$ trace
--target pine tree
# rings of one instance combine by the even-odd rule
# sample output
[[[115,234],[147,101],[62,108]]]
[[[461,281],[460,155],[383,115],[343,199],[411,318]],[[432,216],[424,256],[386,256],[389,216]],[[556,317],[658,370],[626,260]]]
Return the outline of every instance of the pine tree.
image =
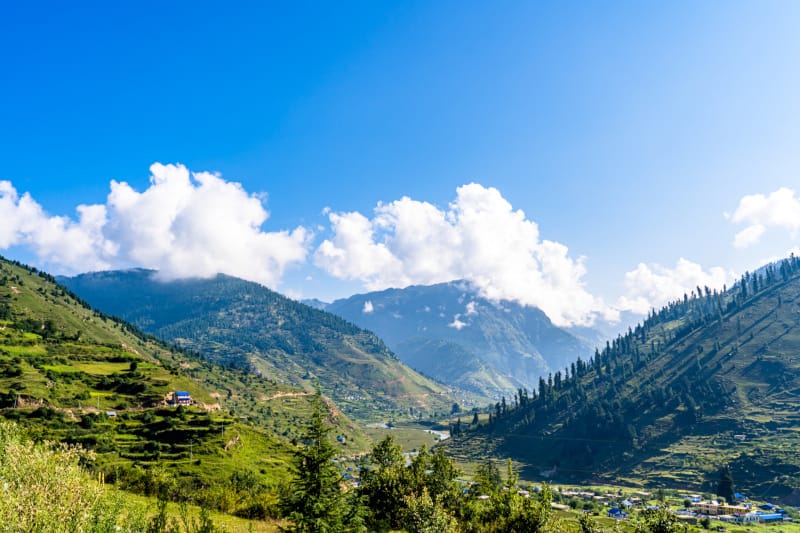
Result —
[[[348,531],[347,516],[350,510],[342,489],[342,479],[333,461],[336,451],[329,438],[331,428],[325,424],[324,415],[326,411],[319,384],[317,390],[314,400],[314,408],[303,438],[305,444],[296,451],[294,457],[294,468],[296,476],[292,483],[290,496],[282,503],[284,510],[292,524],[281,530],[291,533],[332,533]]]
[[[359,490],[369,511],[368,524],[371,531],[381,531],[393,529],[400,527],[405,506],[404,500],[408,487],[407,473],[401,446],[396,443],[393,436],[388,435],[372,448],[367,467],[362,470],[361,477],[362,484]]]
[[[723,497],[728,503],[732,503],[734,500],[734,483],[732,474],[729,466],[726,465],[720,469],[720,477],[717,489],[717,495]]]

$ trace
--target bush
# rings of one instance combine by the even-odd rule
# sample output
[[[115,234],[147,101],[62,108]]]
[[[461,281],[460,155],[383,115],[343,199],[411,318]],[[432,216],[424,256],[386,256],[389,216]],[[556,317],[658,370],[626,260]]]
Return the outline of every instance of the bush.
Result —
[[[18,426],[8,422],[0,422],[0,477],[3,481],[3,496],[0,500],[0,521],[5,531],[35,531],[43,533],[68,531],[77,532],[111,532],[121,522],[122,506],[121,499],[92,478],[78,463],[86,454],[76,447],[58,446],[47,443],[34,443],[26,439]]]

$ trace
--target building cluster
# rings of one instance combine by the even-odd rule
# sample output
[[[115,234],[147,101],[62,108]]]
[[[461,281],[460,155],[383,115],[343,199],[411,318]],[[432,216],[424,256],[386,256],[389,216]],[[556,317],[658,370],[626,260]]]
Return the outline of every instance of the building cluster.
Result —
[[[698,495],[693,495],[689,498],[692,504],[690,509],[685,509],[678,512],[678,516],[684,520],[699,519],[709,517],[725,522],[742,524],[786,522],[793,520],[784,510],[770,503],[759,505],[748,503],[746,496],[736,493],[737,503],[727,503],[714,500],[702,500]]]

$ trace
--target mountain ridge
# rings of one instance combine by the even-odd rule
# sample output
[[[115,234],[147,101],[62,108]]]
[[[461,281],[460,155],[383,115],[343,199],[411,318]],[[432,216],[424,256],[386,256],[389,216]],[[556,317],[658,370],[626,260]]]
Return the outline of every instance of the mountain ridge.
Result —
[[[417,415],[445,410],[452,401],[447,388],[404,366],[377,336],[337,316],[299,303],[258,284],[220,274],[212,278],[160,281],[154,278],[155,271],[114,271],[86,274],[62,279],[67,286],[104,312],[124,318],[143,330],[197,351],[213,360],[243,368],[310,390],[316,378],[338,406],[354,416],[371,419],[412,414]]]
[[[800,313],[800,261],[793,256],[755,274],[747,274],[725,293],[701,288],[649,315],[641,324],[610,341],[590,359],[574,361],[568,373],[559,373],[530,391],[519,391],[507,405],[493,405],[490,423],[477,427],[450,443],[454,452],[469,455],[491,451],[524,462],[531,478],[553,476],[560,480],[585,481],[592,478],[614,481],[658,483],[700,490],[713,490],[720,466],[729,465],[742,490],[761,496],[789,497],[800,492],[800,458],[794,452],[800,445]]]
[[[588,358],[594,347],[566,330],[556,327],[541,310],[509,301],[492,301],[481,296],[475,288],[465,281],[455,281],[426,286],[414,285],[401,289],[390,289],[355,295],[329,303],[325,308],[360,326],[376,332],[404,362],[430,376],[489,397],[499,397],[522,387],[532,386],[540,376],[553,372],[581,355]]]

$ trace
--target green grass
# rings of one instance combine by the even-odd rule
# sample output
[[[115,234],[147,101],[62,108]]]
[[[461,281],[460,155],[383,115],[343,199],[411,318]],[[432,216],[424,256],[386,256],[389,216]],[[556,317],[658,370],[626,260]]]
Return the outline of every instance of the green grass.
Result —
[[[398,423],[393,428],[369,427],[365,428],[365,432],[372,440],[376,442],[389,435],[393,436],[395,440],[402,448],[404,452],[409,452],[420,449],[423,445],[430,448],[439,442],[439,437],[425,431],[431,428],[420,424],[408,423]]]
[[[120,485],[142,493],[151,490],[149,479],[162,469],[183,493],[205,498],[226,492],[234,472],[249,472],[268,495],[289,478],[289,464],[296,443],[301,439],[312,405],[312,397],[302,390],[248,373],[229,369],[170,348],[152,339],[132,334],[128,327],[80,305],[48,280],[0,259],[0,307],[8,306],[12,319],[0,321],[0,416],[20,422],[34,438],[78,444],[95,452],[95,460],[87,466]],[[372,445],[368,437],[346,416],[332,408],[329,418],[336,434],[346,436],[346,442],[336,444],[342,456],[356,455]],[[180,410],[164,405],[165,396],[175,390],[188,390],[198,405]],[[255,531],[274,531],[270,524]],[[243,503],[238,499],[231,509]]]

